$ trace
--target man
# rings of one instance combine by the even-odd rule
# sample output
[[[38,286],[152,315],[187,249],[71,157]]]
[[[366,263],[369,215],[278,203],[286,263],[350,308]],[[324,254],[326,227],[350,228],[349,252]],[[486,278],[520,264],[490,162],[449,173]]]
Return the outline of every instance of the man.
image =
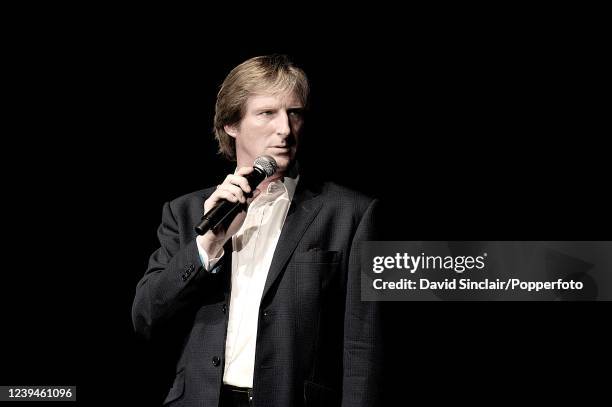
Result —
[[[376,404],[381,361],[378,310],[377,303],[360,301],[360,241],[373,239],[373,216],[377,201],[331,183],[316,183],[305,174],[301,174],[295,159],[300,140],[309,88],[305,74],[284,56],[275,55],[253,58],[234,68],[226,78],[218,94],[215,117],[215,132],[222,154],[237,162],[237,170],[217,186],[186,195],[164,205],[162,221],[158,231],[161,247],[151,256],[148,269],[137,286],[133,309],[133,321],[136,331],[152,339],[174,333],[184,335],[175,369],[176,377],[164,403],[175,406],[257,406],[261,407],[324,406],[371,406]],[[222,200],[242,203],[245,209],[230,223],[197,237],[194,228],[202,215]],[[262,154],[275,158],[279,169],[252,192],[245,177],[252,171],[253,161]]]

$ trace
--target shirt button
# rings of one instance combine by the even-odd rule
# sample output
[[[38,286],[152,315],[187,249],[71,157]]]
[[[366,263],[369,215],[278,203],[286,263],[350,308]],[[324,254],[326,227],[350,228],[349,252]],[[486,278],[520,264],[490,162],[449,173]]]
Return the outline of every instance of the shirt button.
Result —
[[[212,359],[212,362],[213,366],[218,367],[220,364],[220,358],[218,356],[214,356]]]

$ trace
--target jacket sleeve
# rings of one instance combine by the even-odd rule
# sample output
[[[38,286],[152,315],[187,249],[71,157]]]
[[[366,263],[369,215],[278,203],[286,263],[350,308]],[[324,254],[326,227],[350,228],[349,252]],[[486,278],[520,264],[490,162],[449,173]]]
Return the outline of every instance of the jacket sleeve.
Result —
[[[367,407],[375,406],[380,404],[379,394],[383,360],[380,303],[361,301],[361,242],[375,239],[375,213],[378,201],[373,200],[365,212],[360,222],[352,242],[348,268],[344,328],[342,407]]]
[[[218,278],[216,273],[222,265],[223,259],[219,261],[211,271],[207,272],[202,265],[195,238],[187,244],[181,245],[177,221],[172,211],[170,203],[166,203],[163,208],[162,221],[157,231],[160,247],[150,257],[147,270],[142,278],[137,284],[135,297],[132,309],[132,320],[136,332],[150,339],[156,330],[193,301],[198,293],[200,285],[208,279]]]

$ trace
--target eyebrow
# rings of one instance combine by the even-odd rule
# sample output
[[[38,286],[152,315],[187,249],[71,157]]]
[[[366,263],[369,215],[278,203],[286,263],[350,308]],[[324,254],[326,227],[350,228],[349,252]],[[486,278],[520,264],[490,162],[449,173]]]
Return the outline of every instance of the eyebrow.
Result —
[[[255,107],[254,110],[257,111],[277,110],[281,109],[280,108],[279,106],[270,106],[272,105],[265,106],[265,105],[261,107]],[[287,110],[299,110],[304,109],[304,106],[300,105],[296,105],[298,106],[293,106],[287,107],[286,111]]]

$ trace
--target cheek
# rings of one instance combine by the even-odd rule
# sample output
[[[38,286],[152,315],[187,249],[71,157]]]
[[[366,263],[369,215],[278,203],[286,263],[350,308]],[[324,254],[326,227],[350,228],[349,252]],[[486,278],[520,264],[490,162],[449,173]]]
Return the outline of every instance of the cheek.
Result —
[[[244,133],[247,137],[249,143],[256,144],[262,141],[269,132],[268,125],[259,123],[251,123],[248,127]]]
[[[267,122],[265,123],[260,123],[256,126],[253,126],[253,131],[252,133],[254,138],[257,138],[261,140],[271,135],[275,134],[275,127],[272,122]]]
[[[298,137],[303,125],[303,120],[294,120],[292,123],[292,130]]]

